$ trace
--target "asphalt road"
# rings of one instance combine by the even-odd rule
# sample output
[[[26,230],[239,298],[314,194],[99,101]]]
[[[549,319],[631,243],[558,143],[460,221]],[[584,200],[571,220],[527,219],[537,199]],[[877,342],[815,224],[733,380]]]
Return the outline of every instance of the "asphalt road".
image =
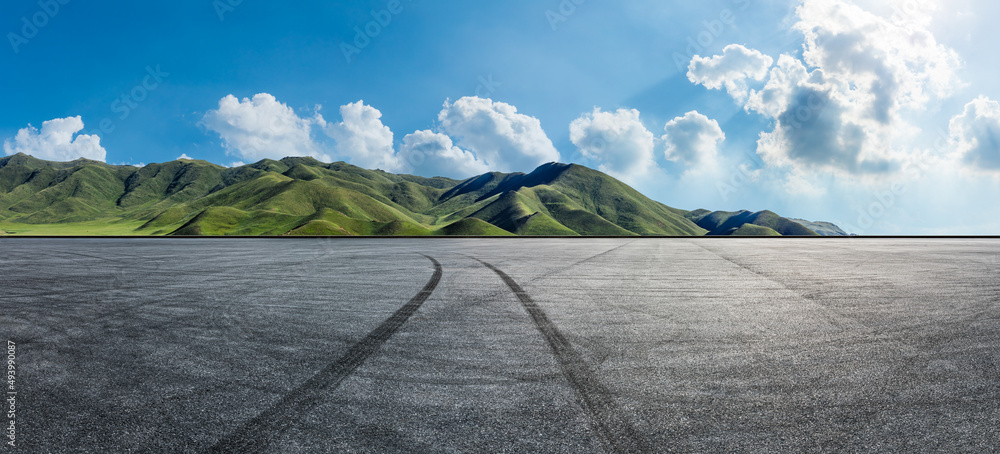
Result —
[[[16,343],[16,449],[0,444],[0,452],[791,452],[989,452],[1000,444],[1000,240],[865,239],[706,239],[478,240],[0,239],[0,336]]]

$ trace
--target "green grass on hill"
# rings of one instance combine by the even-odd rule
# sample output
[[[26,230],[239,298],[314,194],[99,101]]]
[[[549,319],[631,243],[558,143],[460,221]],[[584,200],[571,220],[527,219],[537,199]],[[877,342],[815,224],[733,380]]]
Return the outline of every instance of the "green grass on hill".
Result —
[[[579,233],[563,225],[548,215],[539,212],[525,218],[518,229],[516,233],[523,236],[581,236]]]
[[[115,219],[99,219],[85,222],[79,222],[47,224],[0,223],[0,230],[11,236],[21,235],[26,236],[141,236],[148,235],[136,229],[141,225],[141,221],[134,221]]]
[[[466,218],[433,231],[435,235],[461,236],[514,236],[514,234],[486,222],[477,218]]]
[[[735,212],[709,212],[705,210],[697,210],[691,212],[686,216],[708,231],[708,235],[737,235],[739,230],[747,226],[753,226],[764,227],[783,236],[818,236],[816,232],[806,227],[801,223],[780,216],[770,211],[763,211],[755,213],[746,210]],[[746,231],[754,230],[749,227]]]
[[[227,168],[204,161],[180,160],[140,167],[110,165],[85,159],[66,163],[48,162],[19,154],[0,158],[0,231],[15,235],[403,235],[544,235],[548,236],[605,235],[700,235],[717,228],[732,233],[765,231],[741,226],[748,223],[770,228],[781,234],[808,234],[808,228],[768,212],[713,213],[703,210],[688,213],[652,200],[606,174],[577,165],[546,164],[529,173],[489,173],[461,181],[438,177],[430,178],[368,170],[341,162],[328,164],[306,157],[265,160],[235,168]]]
[[[752,224],[745,224],[732,233],[733,236],[781,236],[781,234],[771,228]]]

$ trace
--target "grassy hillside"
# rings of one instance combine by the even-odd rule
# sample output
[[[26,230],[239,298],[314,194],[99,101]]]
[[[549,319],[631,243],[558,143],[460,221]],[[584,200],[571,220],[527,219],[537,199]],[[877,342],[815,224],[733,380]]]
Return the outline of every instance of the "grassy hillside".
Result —
[[[826,222],[813,222],[800,219],[790,219],[790,220],[800,224],[814,231],[822,236],[850,236],[850,234],[843,230],[838,226],[832,223]]]
[[[515,235],[478,218],[466,218],[443,227],[433,233],[437,235],[462,236],[512,236]]]
[[[559,236],[602,235],[628,236],[651,235],[701,235],[721,229],[732,233],[748,222],[737,222],[745,213],[686,212],[652,200],[610,176],[583,166],[549,163],[527,173],[489,173],[461,181],[441,177],[429,178],[368,170],[340,162],[329,164],[306,157],[265,160],[231,169],[203,161],[186,159],[140,167],[110,165],[96,161],[50,162],[19,154],[0,158],[0,231],[6,234],[67,235],[383,235],[530,235]],[[763,211],[750,223],[784,233],[812,231],[802,225]]]
[[[783,236],[779,233],[769,227],[765,227],[753,224],[744,224],[730,235],[735,236]]]
[[[819,234],[800,223],[780,216],[770,211],[763,211],[755,213],[744,210],[736,212],[726,212],[722,211],[710,212],[706,210],[696,210],[688,213],[687,217],[701,227],[708,231],[707,235],[713,236],[730,235],[746,235],[771,234],[766,230],[762,230],[756,227],[763,227],[782,236],[818,236]]]
[[[551,163],[542,166],[528,174],[517,173],[513,174],[490,173],[464,181],[445,193],[441,207],[443,211],[497,198],[479,212],[470,214],[514,233],[524,233],[518,230],[524,226],[539,223],[545,225],[545,230],[557,235],[572,232],[582,235],[702,235],[706,231],[684,217],[686,211],[675,209],[649,199],[625,184],[605,174],[579,165]],[[546,215],[530,223],[529,218]]]

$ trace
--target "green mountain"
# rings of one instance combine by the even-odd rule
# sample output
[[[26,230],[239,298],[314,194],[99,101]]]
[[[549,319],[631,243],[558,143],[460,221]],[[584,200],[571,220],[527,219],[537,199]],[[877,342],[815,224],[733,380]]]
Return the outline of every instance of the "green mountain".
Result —
[[[784,218],[770,211],[752,212],[745,210],[734,212],[717,211],[713,212],[703,209],[688,212],[686,217],[707,231],[709,236],[723,236],[727,235],[740,236],[847,236],[840,228],[830,223],[815,223],[807,221]],[[814,230],[810,227],[815,227],[821,230]]]
[[[462,181],[445,178],[427,178],[362,169],[342,162],[327,164],[311,158],[287,158],[228,168],[204,161],[186,159],[140,167],[111,165],[94,161],[50,162],[19,154],[0,158],[0,235],[350,235],[388,236],[393,235],[544,236],[735,235],[847,235],[834,224],[785,219],[771,212],[736,212],[684,211],[656,202],[606,174],[580,165],[549,163],[529,173],[488,173]]]
[[[745,224],[730,234],[733,236],[782,236],[780,233],[768,227],[760,226],[753,224]]]
[[[822,236],[850,236],[850,234],[843,230],[838,226],[832,223],[826,222],[813,222],[800,219],[796,219],[792,218],[791,220],[800,224],[814,231]]]
[[[141,167],[112,165],[83,159],[64,163],[44,161],[22,154],[0,158],[0,231],[7,234],[164,235],[622,235],[703,235],[706,231],[684,216],[690,213],[655,202],[610,176],[579,165],[547,164],[530,173],[489,173],[462,181],[443,178],[427,178],[368,170],[340,162],[328,165],[311,158],[286,158],[279,161],[267,160],[231,169],[200,160],[181,160]]]

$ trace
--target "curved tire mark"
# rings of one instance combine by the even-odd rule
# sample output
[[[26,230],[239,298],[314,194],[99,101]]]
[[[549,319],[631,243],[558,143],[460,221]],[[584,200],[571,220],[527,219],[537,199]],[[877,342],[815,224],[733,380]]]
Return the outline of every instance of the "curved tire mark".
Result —
[[[650,452],[628,420],[624,416],[624,412],[614,400],[611,391],[599,382],[580,354],[575,351],[570,343],[543,311],[519,285],[511,277],[501,270],[486,262],[475,259],[496,273],[515,294],[539,331],[553,350],[564,376],[580,396],[589,417],[600,438],[606,443],[612,452],[630,453],[639,452]]]
[[[321,392],[335,389],[386,342],[391,336],[395,334],[429,297],[438,284],[442,276],[442,265],[432,257],[423,255],[433,263],[435,269],[434,274],[422,290],[407,303],[365,337],[354,345],[341,357],[298,387],[288,393],[279,401],[218,442],[206,451],[212,453],[242,453],[265,452],[269,444],[276,440],[295,421],[302,417],[319,403]]]
[[[610,254],[631,244],[639,240],[632,240],[617,246],[610,249],[586,258],[569,265],[548,272],[531,279],[529,282],[533,282],[538,280],[547,278],[553,275],[559,274],[579,265],[604,256]]]
[[[821,308],[822,312],[816,312],[817,315],[823,318],[832,326],[844,332],[848,331],[849,325],[856,322],[856,317],[852,317],[841,314],[826,304],[824,304],[815,297],[804,294],[799,290],[791,287],[783,282],[732,258],[702,245],[697,242],[689,241],[689,243],[698,247],[756,276],[772,283],[802,299]]]

